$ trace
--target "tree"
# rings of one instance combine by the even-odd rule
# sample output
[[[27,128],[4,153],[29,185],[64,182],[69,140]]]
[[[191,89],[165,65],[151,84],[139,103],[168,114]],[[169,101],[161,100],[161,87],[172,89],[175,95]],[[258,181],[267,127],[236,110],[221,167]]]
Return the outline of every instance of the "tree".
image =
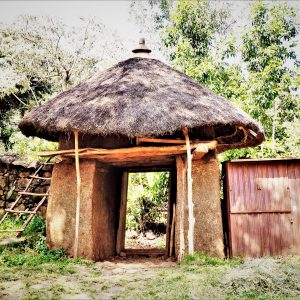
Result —
[[[210,88],[217,93],[229,98],[236,94],[231,90],[240,85],[243,79],[240,73],[240,68],[234,64],[230,64],[228,59],[235,55],[235,48],[233,44],[233,38],[229,33],[234,23],[227,3],[223,3],[218,5],[209,1],[204,1],[200,0],[194,1],[189,1],[179,0],[175,9],[171,15],[171,20],[169,25],[165,27],[163,38],[164,45],[169,49],[169,57],[175,68],[179,69],[200,83]]]
[[[124,53],[122,44],[116,35],[108,31],[100,21],[95,19],[81,19],[81,25],[73,28],[63,24],[60,20],[48,17],[21,16],[14,23],[9,25],[1,24],[0,29],[0,65],[1,69],[0,78],[0,111],[1,115],[0,126],[0,137],[7,151],[13,146],[13,140],[17,143],[16,138],[11,139],[13,133],[18,131],[16,125],[25,112],[41,104],[57,93],[82,81],[92,75],[95,71],[120,59]],[[11,115],[19,116],[18,120],[13,120]]]
[[[128,195],[127,212],[128,214],[126,220],[127,228],[137,230],[144,233],[150,226],[155,227],[155,225],[166,224],[166,219],[168,204],[169,182],[169,172],[148,172],[146,173],[129,173]]]
[[[299,22],[297,21],[295,9],[285,3],[281,4],[276,3],[270,6],[262,1],[257,1],[252,5],[251,18],[251,26],[245,33],[242,38],[242,59],[246,65],[248,81],[245,98],[249,108],[248,112],[263,125],[267,138],[271,143],[271,155],[294,153],[295,148],[299,145],[299,137],[291,144],[285,143],[291,133],[289,129],[294,124],[295,126],[299,125],[300,98],[299,97],[299,68],[300,64],[295,50],[297,45],[296,38],[299,32]]]
[[[174,66],[215,92],[235,102],[243,109],[254,117],[265,129],[267,140],[262,146],[255,149],[249,149],[233,150],[224,155],[225,158],[238,157],[279,156],[299,155],[299,138],[295,134],[298,128],[299,133],[299,63],[296,53],[296,40],[299,30],[296,12],[293,8],[286,4],[275,2],[271,4],[261,1],[253,2],[249,22],[245,24],[243,37],[230,35],[230,31],[234,31],[235,22],[230,13],[230,6],[225,3],[217,5],[209,1],[202,0],[190,1],[179,0],[170,17],[170,23],[164,29],[163,41],[165,46],[169,49],[170,59]]]

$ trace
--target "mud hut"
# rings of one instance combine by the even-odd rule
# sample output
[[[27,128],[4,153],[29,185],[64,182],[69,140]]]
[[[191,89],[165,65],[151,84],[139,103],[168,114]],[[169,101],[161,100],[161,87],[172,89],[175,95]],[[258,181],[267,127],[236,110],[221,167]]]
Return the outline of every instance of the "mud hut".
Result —
[[[223,256],[223,237],[220,198],[219,172],[216,154],[229,149],[256,146],[264,140],[264,134],[254,120],[234,104],[197,83],[192,79],[162,62],[147,56],[149,52],[142,39],[138,48],[133,51],[136,57],[128,59],[62,93],[28,113],[18,125],[25,136],[35,136],[60,143],[58,151],[42,153],[46,156],[57,156],[54,167],[47,212],[47,240],[50,248],[63,248],[71,255],[97,260],[104,259],[124,251],[125,219],[128,171],[170,170],[172,179],[168,213],[166,256],[175,254],[179,261],[184,254],[202,250],[212,255]]]

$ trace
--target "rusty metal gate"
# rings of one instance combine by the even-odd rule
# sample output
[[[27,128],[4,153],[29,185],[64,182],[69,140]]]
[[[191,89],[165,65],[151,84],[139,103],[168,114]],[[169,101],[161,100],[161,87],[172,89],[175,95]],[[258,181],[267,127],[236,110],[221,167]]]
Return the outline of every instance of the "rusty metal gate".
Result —
[[[226,206],[227,228],[228,243],[230,256],[244,256],[255,257],[294,254],[300,254],[300,159],[271,159],[267,160],[234,160],[225,164],[225,174],[226,182],[224,186],[226,197]]]

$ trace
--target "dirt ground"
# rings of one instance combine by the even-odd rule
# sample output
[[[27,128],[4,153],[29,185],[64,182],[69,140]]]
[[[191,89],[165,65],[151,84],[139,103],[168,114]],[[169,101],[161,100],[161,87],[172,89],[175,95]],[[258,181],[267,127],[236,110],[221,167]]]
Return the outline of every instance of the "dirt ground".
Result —
[[[146,232],[145,234],[141,233],[140,234],[132,230],[128,230],[126,231],[125,240],[125,248],[128,249],[146,249],[157,248],[162,249],[166,247],[166,234],[162,234],[158,235],[155,234],[150,231]]]
[[[81,300],[88,299],[124,299],[130,299],[130,296],[125,295],[120,298],[118,295],[124,291],[126,286],[131,283],[140,283],[141,288],[147,280],[157,276],[158,273],[164,270],[169,270],[176,267],[176,263],[163,260],[159,258],[135,259],[126,258],[125,260],[117,259],[112,261],[98,262],[90,266],[82,265],[67,266],[65,270],[51,270],[51,265],[45,265],[43,270],[37,270],[37,273],[33,270],[24,270],[25,274],[20,270],[16,271],[19,275],[17,278],[8,272],[6,278],[1,277],[0,288],[0,299],[6,300],[17,299],[76,299]]]
[[[241,262],[232,260],[224,261],[208,257],[202,256],[180,266],[170,261],[165,261],[159,258],[151,259],[117,259],[104,262],[60,265],[56,263],[42,264],[35,267],[17,266],[0,266],[0,299],[7,300],[62,299],[66,300],[73,299],[83,300],[88,299],[109,299],[152,300],[171,299],[180,300],[189,299],[193,300],[208,299],[300,299],[300,257],[274,258],[269,258],[246,260]]]

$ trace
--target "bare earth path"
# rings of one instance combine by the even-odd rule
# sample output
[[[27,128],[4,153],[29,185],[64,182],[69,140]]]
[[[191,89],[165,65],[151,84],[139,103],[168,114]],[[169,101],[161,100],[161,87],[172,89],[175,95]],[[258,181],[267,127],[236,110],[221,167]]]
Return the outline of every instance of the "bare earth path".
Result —
[[[132,259],[108,261],[96,263],[90,266],[82,265],[78,265],[66,266],[65,270],[51,270],[52,265],[45,265],[43,269],[34,270],[30,268],[23,270],[18,270],[18,278],[13,274],[13,270],[7,272],[6,278],[2,278],[0,285],[0,299],[98,299],[119,299],[118,295],[124,291],[126,286],[131,283],[138,284],[142,288],[146,281],[155,277],[160,272],[174,268],[176,263],[166,261],[158,259]],[[121,299],[128,297],[124,295]]]
[[[72,299],[84,300],[89,299],[167,300],[202,299],[288,299],[300,299],[300,257],[249,259],[244,261],[224,260],[201,256],[197,259],[180,265],[159,259],[121,259],[103,262],[91,263],[74,262],[71,260],[59,262],[38,264],[34,267],[34,254],[31,258],[31,265],[26,265],[26,260],[22,262],[23,256],[18,256],[10,266],[10,256],[5,256],[0,265],[0,299],[9,300]]]

